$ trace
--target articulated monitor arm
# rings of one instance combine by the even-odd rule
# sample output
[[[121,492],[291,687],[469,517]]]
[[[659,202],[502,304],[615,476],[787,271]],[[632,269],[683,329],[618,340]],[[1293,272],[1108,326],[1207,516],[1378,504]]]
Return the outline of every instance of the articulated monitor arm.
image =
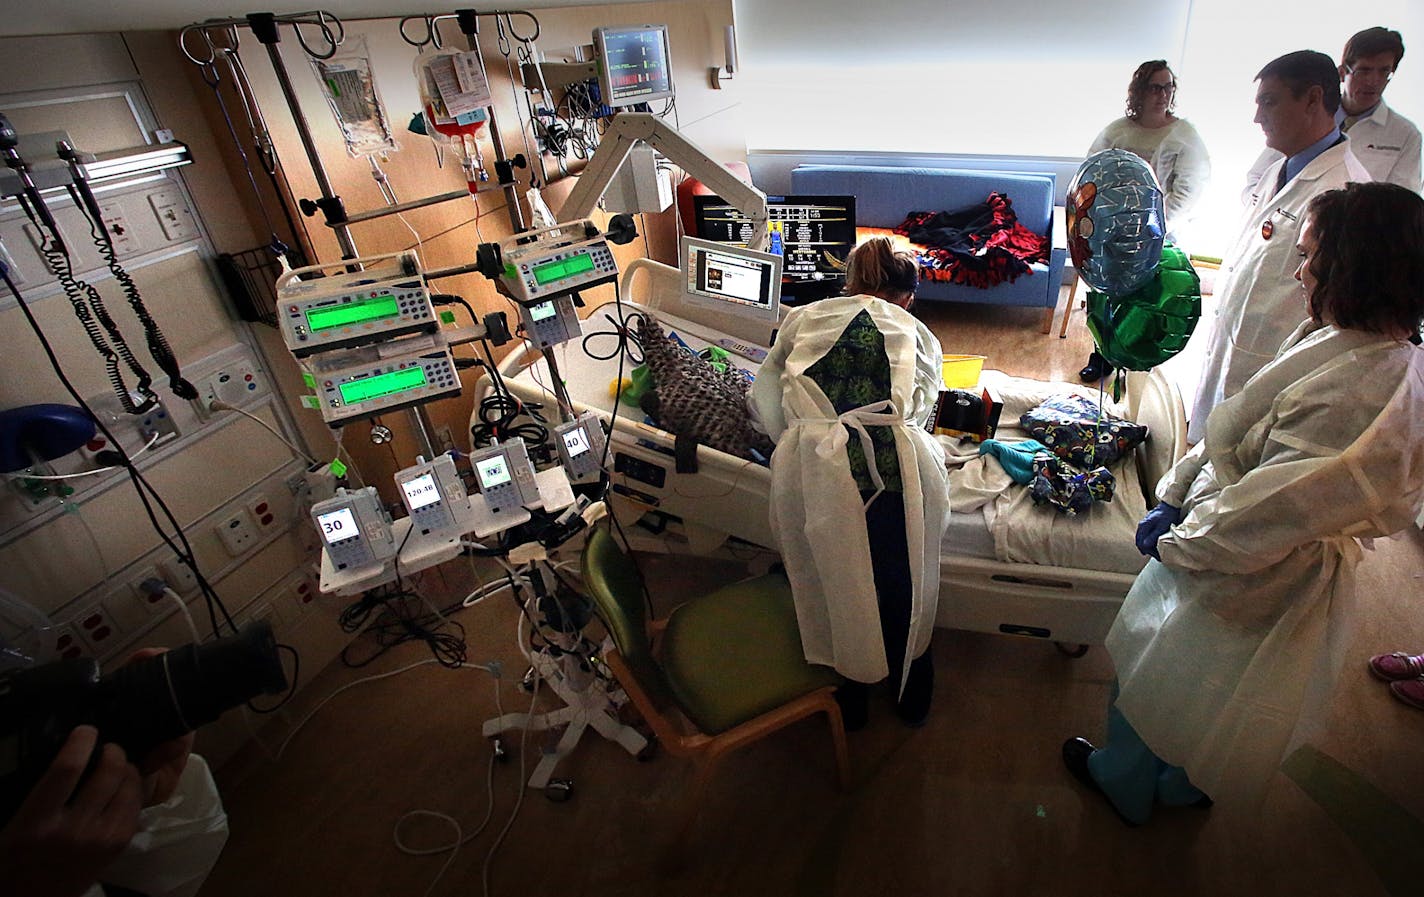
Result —
[[[561,208],[559,216],[560,221],[572,221],[590,217],[602,195],[637,142],[644,141],[711,189],[750,220],[753,236],[748,248],[763,251],[768,238],[766,225],[768,216],[765,193],[744,183],[695,144],[650,113],[620,113],[613,120],[594,155],[583,170],[576,185]]]

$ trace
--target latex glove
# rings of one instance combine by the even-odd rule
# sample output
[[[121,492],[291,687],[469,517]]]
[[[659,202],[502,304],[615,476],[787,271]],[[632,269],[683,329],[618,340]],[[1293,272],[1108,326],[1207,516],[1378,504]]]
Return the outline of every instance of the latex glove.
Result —
[[[1160,561],[1160,556],[1157,550],[1157,544],[1160,538],[1182,519],[1182,509],[1161,501],[1140,521],[1136,532],[1135,543],[1140,553]]]

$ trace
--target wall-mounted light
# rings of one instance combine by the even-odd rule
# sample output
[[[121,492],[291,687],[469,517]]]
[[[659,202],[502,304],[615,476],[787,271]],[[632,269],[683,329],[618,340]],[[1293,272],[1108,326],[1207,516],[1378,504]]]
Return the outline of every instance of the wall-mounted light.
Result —
[[[721,67],[710,67],[709,72],[709,82],[712,89],[721,89],[724,81],[731,80],[738,69],[734,25],[729,24],[724,27],[725,55],[725,65]]]

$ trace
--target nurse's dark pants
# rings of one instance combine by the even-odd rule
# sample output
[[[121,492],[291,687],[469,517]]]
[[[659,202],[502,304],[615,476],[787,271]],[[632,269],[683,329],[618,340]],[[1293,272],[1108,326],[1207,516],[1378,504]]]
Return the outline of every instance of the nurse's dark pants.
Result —
[[[865,512],[867,530],[883,640],[885,648],[892,692],[898,695],[912,611],[912,582],[905,526],[904,498],[902,493],[886,491],[880,494]],[[911,660],[908,678],[901,707],[913,707],[918,703],[927,708],[933,685],[932,651],[927,648],[920,656]],[[850,719],[858,706],[863,707],[868,700],[869,685],[860,683],[848,683],[842,689],[842,705]]]

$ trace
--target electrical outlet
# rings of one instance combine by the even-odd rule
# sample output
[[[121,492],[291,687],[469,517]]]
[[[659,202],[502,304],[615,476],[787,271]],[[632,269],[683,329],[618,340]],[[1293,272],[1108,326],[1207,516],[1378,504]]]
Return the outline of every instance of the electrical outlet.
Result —
[[[146,412],[138,417],[136,422],[143,444],[146,445],[157,436],[158,438],[154,445],[159,445],[181,435],[176,423],[165,405],[160,401]]]
[[[247,509],[258,530],[265,531],[272,529],[277,525],[276,511],[267,497],[260,494],[249,499],[247,503]]]
[[[86,655],[85,645],[79,638],[72,626],[66,624],[49,628],[40,634],[43,640],[41,648],[44,653],[58,659],[69,660]]]
[[[232,557],[240,557],[247,553],[257,542],[257,530],[247,511],[244,510],[233,514],[219,523],[214,529]]]
[[[200,395],[193,403],[201,419],[208,420],[214,413],[209,406],[212,401],[217,400],[235,407],[243,407],[266,392],[266,387],[260,370],[254,363],[244,360],[220,369],[197,383]]]
[[[117,642],[120,631],[118,625],[102,604],[96,604],[78,614],[73,621],[74,630],[97,657],[108,651],[111,645]]]
[[[187,595],[197,590],[199,586],[197,576],[191,568],[176,557],[158,564],[159,576],[176,592],[181,595]]]
[[[292,618],[297,619],[308,611],[314,603],[318,594],[316,586],[310,579],[302,576],[289,590],[290,605],[293,609]]]
[[[161,591],[154,593],[146,591],[143,587],[143,583],[149,580],[159,580],[169,588],[178,591],[163,573],[156,568],[150,567],[143,571],[131,581],[132,597],[150,616],[165,616],[174,606],[171,598]],[[127,627],[127,622],[123,614],[119,614],[115,617]]]

